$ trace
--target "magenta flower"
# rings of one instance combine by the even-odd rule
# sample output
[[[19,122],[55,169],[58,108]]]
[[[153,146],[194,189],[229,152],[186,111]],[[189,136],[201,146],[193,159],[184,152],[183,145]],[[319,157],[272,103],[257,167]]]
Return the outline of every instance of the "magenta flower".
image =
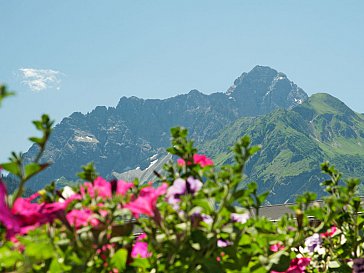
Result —
[[[133,214],[135,218],[138,218],[140,214],[145,214],[145,215],[153,217],[155,214],[155,208],[157,200],[159,196],[165,194],[168,186],[165,182],[160,187],[156,188],[154,188],[151,186],[146,187],[142,189],[141,190],[138,197],[133,201],[125,205],[125,208],[128,208]]]
[[[128,208],[133,214],[135,218],[139,218],[139,215],[142,214],[153,217],[154,215],[154,205],[150,198],[144,197],[146,198],[138,197],[137,199],[125,205],[125,208]]]
[[[0,221],[4,226],[7,230],[8,236],[12,236],[15,234],[20,232],[20,227],[21,223],[20,222],[11,212],[6,202],[7,193],[6,188],[4,184],[0,178]]]
[[[335,234],[337,230],[336,226],[333,226],[330,228],[326,231],[327,232],[321,233],[321,236],[325,238],[326,237],[333,237]]]
[[[66,218],[70,225],[74,226],[76,229],[80,228],[89,224],[91,224],[91,226],[96,226],[100,223],[99,222],[94,216],[91,210],[89,209],[83,209],[79,210],[73,210],[69,212],[66,216]]]
[[[39,221],[39,222],[43,222],[45,219],[42,214],[41,209],[41,204],[34,203],[30,203],[30,200],[27,198],[18,198],[13,205],[12,211],[13,215],[18,215],[18,218],[22,220],[22,222],[29,225],[29,224],[33,224]]]
[[[80,189],[81,195],[84,199],[85,198],[87,194],[92,198],[96,197],[95,196],[95,193],[94,188],[92,184],[93,183],[87,182],[84,183],[84,184],[80,186]]]
[[[147,258],[151,256],[153,254],[149,252],[148,251],[148,245],[147,243],[142,241],[142,240],[146,239],[146,234],[144,233],[137,238],[136,242],[133,246],[131,253],[131,257],[134,258]]]
[[[148,244],[145,242],[136,242],[133,247],[131,253],[131,257],[134,258],[147,258],[151,256],[153,254],[149,252],[148,251]]]
[[[8,207],[5,200],[7,195],[5,186],[1,180],[0,182],[0,222],[4,225],[7,230],[7,237],[9,238],[13,237],[17,234],[26,234],[30,230],[34,229],[44,224],[51,222],[56,218],[63,214],[67,204],[66,202],[48,203],[33,203],[31,202],[40,195],[37,193],[28,198],[18,198],[14,203],[12,209]]]
[[[122,180],[118,180],[117,182],[116,189],[116,194],[123,196],[124,195],[128,192],[127,191],[133,187],[134,187],[134,184],[130,182],[126,182]]]
[[[119,195],[125,195],[129,189],[133,187],[135,185],[132,183],[126,182],[122,180],[116,180],[109,182],[102,178],[102,177],[98,177],[94,180],[93,184],[89,182],[85,182],[80,188],[81,193],[82,197],[85,197],[87,193],[91,198],[98,196],[104,199],[111,198],[114,192],[115,193]]]
[[[40,195],[37,193],[27,198],[20,198],[16,199],[12,209],[12,213],[17,216],[21,220],[23,224],[33,225],[34,224],[44,224],[52,221],[59,216],[58,214],[63,212],[68,204],[67,202],[45,203],[30,203]]]
[[[204,155],[196,154],[193,157],[193,159],[195,164],[199,164],[201,167],[210,166],[214,165],[213,161],[209,158]]]
[[[194,154],[193,157],[193,163],[197,165],[200,165],[201,167],[210,166],[214,165],[213,161],[209,158],[204,155],[196,154]],[[181,166],[182,166],[186,165],[186,164],[185,160],[180,158],[181,159],[177,159],[177,164]],[[187,165],[192,165],[191,164],[191,162],[187,162]]]
[[[296,258],[292,260],[291,261],[290,266],[287,270],[283,272],[271,271],[271,273],[305,273],[306,266],[307,267],[310,263],[311,259],[309,258]]]
[[[107,181],[101,177],[97,177],[94,181],[93,183],[93,187],[94,191],[97,195],[105,199],[106,198],[110,198],[112,197],[111,184]]]
[[[279,242],[279,243],[274,244],[270,246],[270,250],[273,252],[277,252],[284,249],[285,248],[284,245]]]

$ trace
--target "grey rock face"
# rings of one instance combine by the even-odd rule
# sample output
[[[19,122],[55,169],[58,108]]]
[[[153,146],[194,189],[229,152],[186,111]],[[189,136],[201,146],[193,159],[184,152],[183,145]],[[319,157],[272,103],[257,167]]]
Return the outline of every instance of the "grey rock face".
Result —
[[[149,163],[145,160],[156,154],[160,154],[169,144],[170,135],[169,131],[171,127],[180,126],[186,126],[197,144],[214,138],[225,126],[243,116],[254,116],[263,115],[277,108],[289,109],[307,99],[306,93],[289,80],[285,75],[269,67],[257,66],[251,71],[236,79],[233,86],[225,93],[214,93],[210,95],[206,95],[194,89],[186,94],[162,100],[158,99],[142,99],[135,97],[122,97],[116,107],[97,106],[92,112],[85,114],[75,113],[64,119],[55,128],[43,157],[43,161],[52,161],[53,165],[40,175],[31,180],[28,185],[34,189],[42,188],[51,181],[62,176],[73,181],[76,173],[80,171],[80,166],[93,161],[101,175],[110,179],[112,173],[122,173],[139,167],[143,169],[147,168]],[[32,146],[24,157],[29,160],[35,155],[36,147]]]
[[[248,73],[243,73],[239,78],[235,80],[234,85],[227,90],[227,95],[235,99],[241,116],[254,116],[263,115],[269,113],[275,109],[280,108],[289,109],[306,101],[308,97],[306,93],[294,83],[288,79],[286,75],[268,67],[262,66],[256,66],[253,70]]]

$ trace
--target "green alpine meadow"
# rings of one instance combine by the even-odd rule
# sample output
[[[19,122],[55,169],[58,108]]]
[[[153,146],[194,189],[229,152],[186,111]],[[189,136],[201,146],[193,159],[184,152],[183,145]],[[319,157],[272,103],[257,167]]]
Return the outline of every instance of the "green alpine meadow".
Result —
[[[215,139],[201,145],[201,149],[214,159],[218,165],[232,161],[233,155],[225,145],[231,145],[244,134],[251,136],[253,143],[262,147],[261,151],[247,163],[247,174],[250,179],[257,181],[261,190],[270,191],[268,202],[277,203],[294,202],[297,196],[306,191],[313,191],[322,196],[323,192],[320,186],[323,176],[319,167],[320,163],[326,160],[332,163],[343,173],[344,177],[357,177],[363,180],[364,168],[364,115],[353,111],[337,98],[325,93],[319,93],[311,96],[303,103],[289,110],[280,109],[264,116],[251,118],[242,117],[222,130]],[[359,189],[358,194],[363,194]]]

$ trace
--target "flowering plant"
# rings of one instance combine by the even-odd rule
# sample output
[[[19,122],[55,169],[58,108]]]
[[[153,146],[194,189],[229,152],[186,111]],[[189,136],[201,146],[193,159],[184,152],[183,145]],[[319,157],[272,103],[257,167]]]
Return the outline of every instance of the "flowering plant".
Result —
[[[9,162],[0,165],[4,169],[19,179],[19,186],[13,194],[8,194],[6,184],[0,179],[0,272],[213,272],[270,272],[274,273],[329,272],[360,272],[364,266],[363,252],[364,248],[363,217],[360,197],[355,196],[359,181],[352,178],[342,183],[340,174],[326,162],[321,167],[330,177],[323,185],[328,195],[318,203],[315,194],[306,193],[299,197],[291,212],[274,221],[260,215],[260,209],[269,193],[259,193],[256,182],[248,182],[244,174],[245,163],[261,148],[251,145],[248,136],[241,137],[233,147],[235,162],[224,166],[215,166],[213,161],[204,155],[199,154],[192,141],[187,138],[187,130],[183,128],[172,128],[172,146],[166,150],[177,159],[165,165],[163,171],[156,173],[156,180],[145,185],[139,185],[139,181],[129,182],[121,180],[106,181],[97,174],[92,164],[85,166],[79,175],[85,182],[72,188],[67,186],[59,190],[54,183],[28,197],[23,197],[26,183],[30,178],[49,166],[40,162],[53,122],[45,115],[38,121],[34,121],[36,128],[42,132],[42,137],[29,138],[39,147],[39,153],[33,162],[24,163],[22,155],[13,153]],[[0,100],[10,94],[5,87],[0,87]]]

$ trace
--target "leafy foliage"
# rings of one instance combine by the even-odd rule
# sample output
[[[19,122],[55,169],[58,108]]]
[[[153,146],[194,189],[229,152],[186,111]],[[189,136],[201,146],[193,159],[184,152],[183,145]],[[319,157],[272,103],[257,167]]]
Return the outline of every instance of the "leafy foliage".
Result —
[[[16,176],[19,181],[19,186],[17,190],[14,195],[13,202],[23,194],[24,190],[25,183],[31,178],[42,171],[49,166],[49,163],[40,163],[41,157],[45,149],[46,144],[50,136],[50,135],[54,121],[51,121],[47,114],[43,114],[40,120],[32,121],[38,131],[42,133],[42,137],[30,137],[29,139],[33,142],[38,145],[39,149],[38,153],[31,163],[25,164],[21,153],[12,152],[9,162],[3,163],[0,164],[1,168]]]
[[[253,272],[258,273],[301,272],[358,272],[364,261],[364,219],[361,201],[357,195],[359,179],[342,180],[342,176],[333,166],[326,162],[321,165],[322,171],[330,177],[321,184],[328,195],[320,202],[316,200],[316,194],[306,192],[297,198],[297,202],[293,207],[294,215],[285,215],[276,221],[272,221],[260,215],[261,206],[265,203],[268,193],[260,193],[256,183],[248,181],[244,173],[248,161],[256,155],[262,147],[252,146],[249,136],[240,137],[231,149],[235,161],[217,169],[212,160],[198,153],[185,128],[171,128],[172,144],[168,151],[179,158],[176,162],[172,161],[164,166],[164,172],[160,174],[154,184],[139,186],[138,181],[126,182],[121,180],[107,181],[98,176],[92,163],[82,167],[79,177],[88,181],[72,188],[67,186],[58,191],[54,182],[29,198],[22,198],[24,184],[28,179],[44,170],[48,165],[40,161],[54,123],[44,114],[34,125],[42,134],[41,138],[34,137],[30,139],[39,146],[38,156],[31,162],[25,165],[21,154],[14,154],[2,167],[21,181],[14,197],[8,194],[1,178],[0,183],[0,272],[220,272]]]
[[[0,83],[0,105],[1,107],[2,100],[7,97],[15,95],[15,93],[14,92],[8,91],[7,87],[5,85],[1,85]]]

